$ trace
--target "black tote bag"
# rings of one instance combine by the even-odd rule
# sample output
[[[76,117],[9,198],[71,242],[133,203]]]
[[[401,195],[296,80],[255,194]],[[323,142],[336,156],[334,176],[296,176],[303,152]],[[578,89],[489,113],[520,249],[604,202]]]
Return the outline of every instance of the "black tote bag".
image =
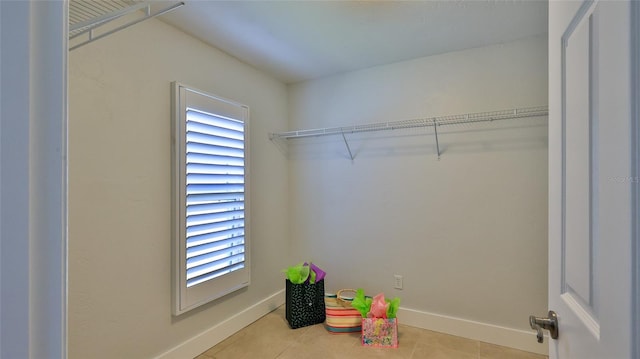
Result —
[[[295,284],[286,279],[286,318],[289,324],[290,328],[294,329],[307,326],[323,323],[326,317],[324,297],[324,279],[312,284],[309,283]]]

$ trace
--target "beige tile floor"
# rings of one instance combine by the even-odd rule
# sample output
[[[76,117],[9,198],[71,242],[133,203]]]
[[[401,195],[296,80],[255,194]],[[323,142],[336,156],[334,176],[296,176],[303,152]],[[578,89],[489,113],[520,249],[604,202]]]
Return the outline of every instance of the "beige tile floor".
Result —
[[[461,359],[545,359],[545,356],[494,345],[403,325],[399,325],[399,345],[398,349],[388,348],[374,348],[361,346],[359,333],[334,335],[328,333],[321,324],[292,330],[288,327],[285,317],[284,305],[198,356],[194,359],[236,359],[249,358],[270,359],[307,358],[311,359],[352,358]]]

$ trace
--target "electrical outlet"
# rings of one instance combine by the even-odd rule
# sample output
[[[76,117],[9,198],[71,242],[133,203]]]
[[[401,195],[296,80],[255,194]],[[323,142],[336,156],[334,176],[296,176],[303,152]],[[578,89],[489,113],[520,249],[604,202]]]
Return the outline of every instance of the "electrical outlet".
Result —
[[[395,289],[403,289],[403,279],[402,275],[397,275],[398,274],[394,275],[394,277],[395,281],[394,286]]]

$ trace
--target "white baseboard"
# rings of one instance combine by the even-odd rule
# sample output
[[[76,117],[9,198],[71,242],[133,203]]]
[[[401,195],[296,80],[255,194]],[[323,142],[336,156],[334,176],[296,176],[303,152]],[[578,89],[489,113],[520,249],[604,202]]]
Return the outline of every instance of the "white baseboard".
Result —
[[[548,339],[545,335],[545,344],[537,344],[534,331],[526,331],[436,314],[401,307],[398,311],[398,317],[401,324],[448,334],[544,355],[548,355]],[[285,303],[285,294],[282,290],[275,293],[256,304],[234,315],[226,320],[156,357],[155,359],[176,359],[193,358],[237,332]]]
[[[160,355],[154,359],[175,359],[194,358],[208,349],[222,341],[285,303],[285,294],[284,289],[275,293],[256,304],[236,314],[222,322]]]
[[[525,351],[544,355],[548,355],[548,342],[549,338],[545,335],[545,340],[542,345],[537,342],[535,331],[526,331],[504,327],[452,317],[425,312],[401,307],[398,312],[399,323],[406,325],[434,331],[453,335]]]

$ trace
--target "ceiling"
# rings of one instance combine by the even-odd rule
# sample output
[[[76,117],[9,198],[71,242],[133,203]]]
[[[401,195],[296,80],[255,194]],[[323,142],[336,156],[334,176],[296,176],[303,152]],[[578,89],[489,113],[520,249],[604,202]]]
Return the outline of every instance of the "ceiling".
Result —
[[[442,53],[506,42],[547,32],[547,1],[518,0],[378,1],[221,1],[187,0],[185,6],[162,16],[163,20],[247,63],[271,74],[285,83],[290,83]]]

